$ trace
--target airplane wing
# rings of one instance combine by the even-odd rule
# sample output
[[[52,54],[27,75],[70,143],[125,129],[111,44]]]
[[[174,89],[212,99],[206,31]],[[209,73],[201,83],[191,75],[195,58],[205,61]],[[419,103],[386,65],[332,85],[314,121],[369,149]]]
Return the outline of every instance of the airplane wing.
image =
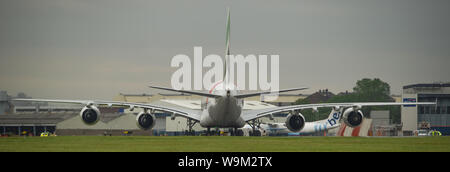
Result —
[[[243,111],[242,117],[244,121],[250,121],[255,119],[273,114],[282,112],[286,112],[305,109],[315,109],[323,107],[333,107],[339,109],[339,108],[343,108],[354,107],[359,109],[363,107],[364,106],[379,106],[412,105],[433,105],[437,103],[433,102],[406,102],[402,103],[396,102],[366,102],[364,103],[335,103],[313,104],[295,105],[289,106],[275,107],[271,108],[254,110]]]
[[[160,105],[149,104],[141,103],[135,103],[127,102],[113,101],[91,100],[64,100],[42,99],[12,99],[12,101],[21,101],[38,102],[61,103],[79,104],[87,106],[96,105],[94,106],[99,106],[105,105],[110,107],[112,106],[116,106],[130,108],[132,109],[137,108],[141,108],[158,111],[163,112],[171,113],[180,116],[194,120],[199,121],[200,121],[200,116],[201,112],[200,110],[196,110],[179,107],[171,107]]]

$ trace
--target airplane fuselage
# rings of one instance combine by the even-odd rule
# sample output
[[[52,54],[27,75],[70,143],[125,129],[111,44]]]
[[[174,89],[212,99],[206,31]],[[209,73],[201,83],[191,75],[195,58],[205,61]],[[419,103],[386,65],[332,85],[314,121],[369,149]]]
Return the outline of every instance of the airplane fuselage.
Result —
[[[287,128],[285,123],[281,123],[261,124],[260,126],[262,130],[265,130],[265,133],[270,134],[276,135],[291,134],[291,133],[296,135],[305,134],[311,134],[318,133],[326,131],[340,127],[341,123],[339,120],[340,120],[342,116],[342,112],[338,110],[332,110],[328,118],[327,119],[311,122],[306,122],[305,125],[301,131],[299,132],[294,133]],[[247,126],[243,127],[248,129],[252,127],[246,125]]]
[[[202,100],[202,111],[200,123],[201,126],[207,128],[215,127],[224,128],[240,128],[245,125],[245,121],[241,117],[243,109],[243,99],[239,99],[234,97],[238,92],[233,85],[229,85],[225,86],[222,81],[213,86],[210,92],[215,94],[222,95],[221,97],[213,99],[214,98],[207,98]]]
[[[264,133],[265,133],[273,135],[281,135],[292,134],[296,135],[305,134],[311,134],[318,133],[326,131],[340,127],[340,123],[337,124],[332,126],[328,124],[329,123],[325,120],[321,120],[323,121],[307,122],[306,121],[304,128],[299,132],[293,133],[295,132],[290,131],[285,125],[285,123],[262,124],[260,126],[263,134]],[[251,127],[246,125],[244,128],[246,128],[250,131]]]

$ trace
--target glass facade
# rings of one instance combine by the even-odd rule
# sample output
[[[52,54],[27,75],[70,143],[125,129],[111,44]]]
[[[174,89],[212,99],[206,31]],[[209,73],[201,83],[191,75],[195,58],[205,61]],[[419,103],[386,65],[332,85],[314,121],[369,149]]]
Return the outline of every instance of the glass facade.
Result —
[[[431,128],[441,131],[444,135],[450,135],[450,94],[418,94],[418,102],[436,102],[437,99],[437,105],[422,105],[418,106],[418,122],[428,122],[431,124]]]

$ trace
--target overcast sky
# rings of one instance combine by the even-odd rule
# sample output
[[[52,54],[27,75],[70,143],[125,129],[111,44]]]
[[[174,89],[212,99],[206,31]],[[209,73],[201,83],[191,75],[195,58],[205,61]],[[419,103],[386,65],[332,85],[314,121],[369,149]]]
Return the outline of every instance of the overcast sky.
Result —
[[[351,91],[357,80],[364,78],[379,78],[389,83],[393,94],[401,94],[402,86],[410,84],[440,81],[450,82],[450,0],[348,0],[270,1],[253,0],[243,1],[195,1],[99,0],[0,0],[0,90],[4,90],[13,95],[20,91],[37,98],[92,99],[110,99],[119,93],[157,93],[146,86],[150,83],[170,87],[170,79],[176,68],[169,67],[172,57],[178,54],[185,54],[193,58],[193,46],[203,46],[203,55],[212,54],[223,54],[225,50],[225,41],[226,7],[231,7],[231,54],[280,54],[280,88],[290,88],[298,86],[307,86],[311,89],[300,93],[310,93],[326,88],[335,93],[347,90]]]

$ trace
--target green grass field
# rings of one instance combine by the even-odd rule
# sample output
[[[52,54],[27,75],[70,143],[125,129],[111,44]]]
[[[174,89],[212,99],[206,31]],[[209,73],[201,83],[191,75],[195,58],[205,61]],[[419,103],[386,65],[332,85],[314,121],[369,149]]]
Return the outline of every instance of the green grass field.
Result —
[[[134,137],[118,136],[109,137],[101,136],[59,136],[55,137],[18,137],[0,138],[0,152],[35,152],[33,151],[44,152],[52,151],[61,152],[77,152],[82,151],[107,152],[136,151],[159,152],[255,152],[286,152],[309,151],[367,151],[372,152],[377,151],[393,151],[397,152],[414,151],[450,152],[450,137],[345,137],[208,137],[202,136],[192,137],[186,136],[162,137],[138,136]]]

